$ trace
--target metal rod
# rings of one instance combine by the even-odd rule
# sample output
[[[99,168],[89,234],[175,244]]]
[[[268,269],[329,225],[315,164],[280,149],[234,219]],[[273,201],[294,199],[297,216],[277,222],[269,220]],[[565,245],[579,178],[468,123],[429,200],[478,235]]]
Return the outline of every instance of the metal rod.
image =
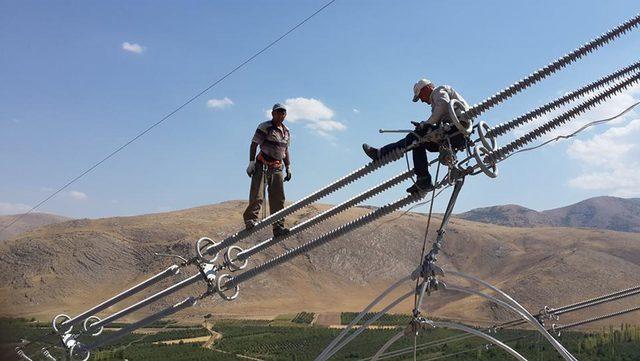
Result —
[[[414,130],[398,129],[394,130],[384,129],[379,129],[379,133],[410,133],[414,132]]]
[[[89,351],[107,345],[127,335],[135,330],[150,324],[158,320],[192,306],[196,304],[197,300],[193,297],[189,297],[184,300],[176,304],[162,310],[154,314],[132,324],[127,326],[116,332],[89,345],[83,347],[83,351]]]
[[[176,265],[172,265],[172,266],[150,278],[134,286],[111,298],[88,310],[62,323],[61,325],[66,327],[73,326],[81,322],[85,319],[117,303],[122,300],[127,298],[166,278],[172,275],[178,274],[180,268]]]
[[[190,285],[199,280],[203,276],[199,273],[198,273],[170,287],[134,304],[91,325],[87,330],[87,332],[91,332],[116,320],[145,306],[161,298],[173,293]]]

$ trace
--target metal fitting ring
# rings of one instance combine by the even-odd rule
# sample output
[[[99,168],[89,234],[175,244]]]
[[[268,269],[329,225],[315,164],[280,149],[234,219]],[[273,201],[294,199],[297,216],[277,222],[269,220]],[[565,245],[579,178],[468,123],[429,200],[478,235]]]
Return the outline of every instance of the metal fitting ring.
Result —
[[[89,316],[83,323],[83,327],[85,331],[88,331],[92,326],[94,324],[102,320],[99,317],[95,316]],[[91,334],[93,336],[99,336],[103,331],[105,326],[101,326],[99,330],[95,333]],[[96,322],[91,322],[91,321],[95,321]]]
[[[493,135],[488,138],[486,134],[490,133],[491,128],[486,122],[482,121],[478,124],[478,133],[480,140],[486,149],[490,150],[492,152],[498,149],[496,136]]]
[[[452,99],[449,103],[449,116],[452,122],[455,126],[463,135],[467,136],[471,134],[473,130],[473,125],[471,120],[465,121],[469,124],[463,126],[463,122],[459,118],[457,113],[461,110],[466,110],[467,108],[464,103],[456,99]]]
[[[232,246],[227,249],[224,255],[225,263],[228,265],[229,269],[235,272],[236,271],[244,269],[248,264],[248,258],[242,261],[237,258],[239,253],[240,253],[244,250],[237,246]],[[232,253],[236,251],[234,256]],[[242,262],[238,264],[234,262]]]
[[[208,255],[203,254],[204,251],[211,246],[216,246],[219,244],[207,237],[201,237],[196,243],[196,251],[198,258],[208,263],[213,263],[218,259],[219,252],[216,252],[212,259],[207,259]]]
[[[88,351],[81,348],[78,350],[75,349],[81,344],[77,343],[70,348],[69,355],[71,360],[87,361],[90,357],[91,353]],[[82,354],[76,356],[76,352],[82,352],[83,350],[85,353],[84,357]]]
[[[484,173],[491,178],[496,178],[498,174],[498,170],[496,164],[487,165],[483,160],[479,152],[488,153],[485,147],[476,146],[474,149],[474,156],[478,165],[482,171]]]
[[[224,299],[228,301],[232,301],[232,300],[236,299],[239,293],[239,285],[234,286],[234,291],[232,295],[228,295],[224,292],[229,290],[225,289],[224,291],[222,288],[223,282],[221,281],[227,282],[232,277],[228,274],[224,274],[220,276],[219,276],[217,280],[216,289],[217,293]]]
[[[60,328],[59,330],[59,325],[62,326],[62,322],[63,323],[71,319],[69,315],[64,314],[60,314],[56,316],[55,316],[52,321],[52,326],[54,330],[58,333],[61,333]],[[62,332],[63,333],[67,333],[71,331],[74,327],[72,326]],[[60,322],[59,321],[60,318],[65,319]]]

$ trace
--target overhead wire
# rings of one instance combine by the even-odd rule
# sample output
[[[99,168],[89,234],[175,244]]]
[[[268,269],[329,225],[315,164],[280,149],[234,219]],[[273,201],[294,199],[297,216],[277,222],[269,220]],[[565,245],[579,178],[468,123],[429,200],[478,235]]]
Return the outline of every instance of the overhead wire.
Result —
[[[35,210],[64,190],[95,169],[134,142],[161,124],[188,105],[219,84],[269,49],[331,5],[338,0],[330,0],[310,15],[305,18],[301,21],[238,65],[202,90],[194,95],[170,112],[116,149],[81,173],[66,183],[26,212],[17,217],[0,230],[0,232],[4,231],[21,219]]]
[[[533,316],[537,318],[547,315],[559,315],[565,313],[573,312],[596,306],[601,304],[616,301],[628,297],[640,294],[640,285],[596,297],[580,301],[579,302],[555,308],[544,310]],[[445,343],[465,340],[473,337],[473,335],[463,334],[459,335],[451,336],[438,340],[430,341],[417,346],[418,350],[421,350],[440,345]],[[513,327],[526,323],[521,319],[514,319],[514,320],[501,323],[492,327],[484,328],[484,332],[490,332],[509,327]],[[596,317],[592,319],[592,322],[636,311],[636,308],[632,308]],[[411,346],[385,353],[379,360],[385,359],[387,355],[398,356],[394,353],[400,355],[412,352],[413,347]],[[585,323],[583,320],[570,325],[571,328]],[[554,330],[561,330],[567,328],[567,326],[557,326]],[[360,361],[370,360],[372,358],[365,358]]]
[[[584,125],[577,130],[569,134],[557,136],[542,143],[535,146],[530,147],[521,149],[507,155],[501,160],[507,159],[516,154],[520,153],[534,150],[542,147],[550,143],[564,139],[568,139],[575,136],[585,130],[591,127],[605,123],[606,123],[621,117],[639,105],[640,105],[640,102],[636,102],[627,108],[623,111],[611,117],[590,122]]]

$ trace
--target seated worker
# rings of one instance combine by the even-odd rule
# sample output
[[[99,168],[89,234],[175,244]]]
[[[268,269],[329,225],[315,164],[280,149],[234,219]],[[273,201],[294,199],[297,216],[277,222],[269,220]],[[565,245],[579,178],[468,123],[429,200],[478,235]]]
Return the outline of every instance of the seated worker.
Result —
[[[467,105],[466,101],[450,86],[444,85],[436,87],[432,82],[426,79],[422,79],[415,83],[413,89],[414,93],[413,102],[419,101],[431,105],[432,114],[426,121],[420,122],[412,122],[416,127],[415,133],[421,136],[436,128],[443,122],[449,121],[448,104],[451,99],[456,99]],[[433,186],[428,167],[427,151],[434,152],[438,152],[440,147],[438,143],[430,142],[426,142],[413,149],[412,153],[414,165],[414,172],[417,176],[417,180],[415,184],[406,190],[410,193],[423,192],[432,190]],[[397,149],[404,148],[412,144],[418,138],[413,133],[409,133],[405,138],[397,142],[386,145],[379,149],[370,146],[366,143],[362,145],[364,151],[372,160],[376,160],[385,155]],[[451,138],[451,142],[454,147],[457,147],[464,143],[464,136],[460,134]],[[452,129],[451,133],[455,133],[457,129]]]
[[[272,214],[284,208],[285,196],[283,183],[291,180],[291,171],[289,150],[290,138],[289,129],[283,124],[287,114],[285,107],[277,102],[272,108],[272,119],[258,125],[251,142],[249,155],[250,161],[246,171],[251,180],[249,203],[243,215],[245,225],[247,229],[253,228],[258,222],[260,210],[263,204],[265,187],[268,193],[270,213]],[[289,233],[289,229],[284,226],[284,218],[273,223],[273,237],[283,236]],[[287,173],[283,176],[283,164]],[[259,145],[261,151],[255,156]]]

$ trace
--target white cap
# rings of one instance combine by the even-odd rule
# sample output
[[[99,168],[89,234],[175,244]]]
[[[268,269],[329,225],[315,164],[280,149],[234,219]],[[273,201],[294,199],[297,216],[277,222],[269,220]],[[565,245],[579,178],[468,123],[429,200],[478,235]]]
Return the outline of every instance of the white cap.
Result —
[[[419,98],[419,94],[422,89],[426,86],[433,83],[430,80],[426,79],[420,79],[419,81],[415,83],[413,89],[414,93],[413,102],[417,102]]]

